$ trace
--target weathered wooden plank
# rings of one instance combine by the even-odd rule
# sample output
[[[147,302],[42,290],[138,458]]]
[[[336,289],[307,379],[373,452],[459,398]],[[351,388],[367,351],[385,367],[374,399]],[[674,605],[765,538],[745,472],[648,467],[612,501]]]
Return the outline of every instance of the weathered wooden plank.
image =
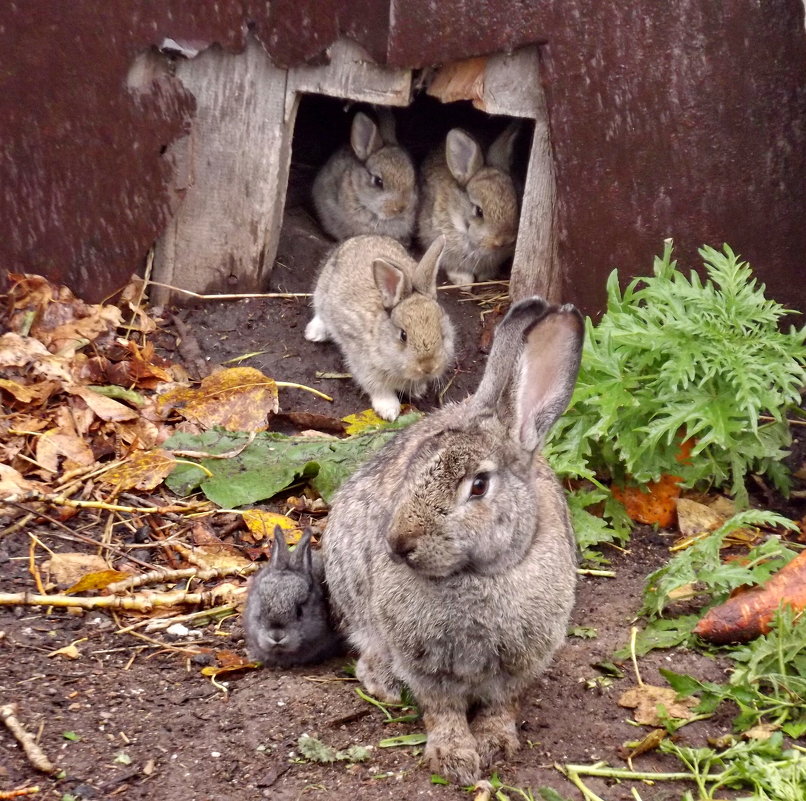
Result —
[[[510,284],[510,294],[514,301],[537,293],[552,302],[562,301],[562,276],[557,255],[557,240],[555,228],[556,212],[556,182],[547,111],[540,82],[536,80],[534,85],[538,88],[538,103],[519,226],[519,233],[514,256]]]
[[[273,66],[261,46],[251,39],[242,55],[232,55],[213,47],[192,60],[177,63],[177,76],[197,100],[197,113],[189,135],[175,145],[184,151],[188,180],[183,203],[156,246],[154,280],[199,292],[236,288],[240,291],[256,291],[265,285],[275,254],[285,199],[295,107],[286,110],[286,71]],[[166,300],[163,292],[158,300]]]
[[[339,39],[328,48],[329,63],[315,66],[307,65],[293,68],[289,72],[287,110],[295,103],[293,93],[313,93],[371,103],[398,106],[407,106],[411,98],[411,74],[410,70],[385,68],[375,63],[363,48],[347,39]]]

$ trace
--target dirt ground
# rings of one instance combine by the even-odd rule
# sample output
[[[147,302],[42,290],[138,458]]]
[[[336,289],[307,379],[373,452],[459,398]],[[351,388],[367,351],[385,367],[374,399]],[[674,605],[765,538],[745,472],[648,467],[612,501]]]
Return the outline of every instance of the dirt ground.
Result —
[[[27,607],[0,607],[0,703],[17,702],[21,719],[65,777],[56,781],[34,771],[9,733],[0,728],[0,791],[36,782],[43,798],[106,798],[220,801],[267,798],[282,801],[309,798],[378,800],[472,798],[463,789],[433,785],[428,770],[419,763],[420,747],[377,748],[383,738],[422,731],[422,723],[385,724],[382,713],[356,696],[355,685],[343,671],[347,657],[300,669],[245,671],[222,680],[226,692],[200,673],[208,657],[166,651],[158,645],[167,635],[154,633],[157,645],[121,633],[110,615],[98,612],[78,614]],[[640,528],[625,552],[607,550],[616,578],[581,577],[573,625],[596,629],[594,639],[570,638],[548,670],[523,699],[521,718],[522,749],[515,759],[497,767],[507,785],[528,788],[552,787],[568,800],[582,796],[554,767],[555,763],[606,761],[622,767],[621,745],[647,732],[628,723],[629,713],[615,703],[621,692],[635,683],[630,664],[623,665],[625,676],[604,687],[594,680],[603,674],[594,667],[627,642],[646,575],[668,559],[668,536]],[[185,317],[207,360],[216,363],[257,351],[246,363],[280,380],[309,385],[335,397],[331,404],[302,390],[281,389],[282,409],[340,416],[367,408],[368,403],[348,380],[316,377],[316,372],[340,372],[344,369],[334,346],[307,344],[302,334],[309,315],[305,298],[208,303],[190,308]],[[458,329],[457,370],[449,375],[445,399],[459,399],[474,388],[485,359],[481,311],[492,309],[454,291],[442,293]],[[302,213],[291,214],[270,290],[288,292],[309,291],[315,265],[328,247]],[[0,538],[0,589],[11,593],[34,589],[28,563],[31,532],[54,551],[76,550],[76,544],[59,539],[61,527],[46,523]],[[662,684],[657,667],[669,667],[710,681],[725,678],[720,663],[684,649],[650,654],[639,663],[644,681]],[[372,747],[370,760],[360,764],[319,765],[298,760],[297,740],[305,732],[341,749],[353,744]],[[234,616],[171,645],[175,648],[244,650],[239,619]],[[730,711],[686,727],[678,735],[683,743],[704,744],[708,736],[729,731]],[[684,786],[659,783],[639,788],[643,801],[678,801]],[[591,780],[589,785],[607,801],[633,799],[628,787]],[[637,758],[635,768],[653,771],[675,769],[672,763],[652,754]],[[75,641],[82,657],[72,661],[50,653]],[[83,515],[69,524],[77,529],[93,520]],[[421,408],[439,402],[435,392]],[[155,552],[140,548],[140,559]]]

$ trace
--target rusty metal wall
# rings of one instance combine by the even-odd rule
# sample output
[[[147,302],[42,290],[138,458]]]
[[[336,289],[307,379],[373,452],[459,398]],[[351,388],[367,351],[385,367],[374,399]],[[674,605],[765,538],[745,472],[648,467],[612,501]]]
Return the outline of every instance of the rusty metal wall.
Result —
[[[801,278],[802,253],[806,252],[806,41],[801,0],[734,0],[729,4],[695,0],[646,5],[638,0],[443,0],[439,5],[423,0],[151,0],[138,3],[105,0],[102,15],[92,0],[10,0],[0,12],[0,269],[38,271],[65,282],[92,301],[111,293],[136,269],[181,198],[169,189],[175,168],[164,148],[186,131],[194,112],[194,99],[161,67],[165,60],[156,56],[133,78],[132,65],[168,38],[199,49],[214,43],[236,53],[243,49],[250,28],[278,65],[321,60],[326,46],[341,34],[357,40],[382,64],[419,67],[540,41],[557,172],[559,251],[568,297],[590,312],[601,306],[605,274],[616,265],[627,275],[647,272],[664,236],[675,236],[683,261],[693,260],[698,244],[729,242],[751,261],[775,298],[806,311],[806,283]]]

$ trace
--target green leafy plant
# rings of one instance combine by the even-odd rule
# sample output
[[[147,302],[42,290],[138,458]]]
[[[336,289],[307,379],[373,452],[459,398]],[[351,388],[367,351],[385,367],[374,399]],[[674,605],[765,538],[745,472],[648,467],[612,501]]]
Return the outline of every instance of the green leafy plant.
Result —
[[[605,801],[584,784],[582,777],[591,776],[620,781],[692,781],[697,787],[696,801],[712,801],[723,796],[724,789],[740,790],[749,789],[752,794],[743,796],[737,801],[801,801],[806,795],[806,750],[799,748],[784,750],[782,734],[776,732],[767,740],[754,740],[734,743],[722,751],[709,748],[694,748],[678,745],[670,739],[662,740],[659,750],[676,758],[685,766],[685,771],[671,772],[643,771],[613,768],[601,762],[591,765],[564,765],[559,768],[579,790],[587,801]],[[695,796],[686,791],[682,801],[694,801]]]
[[[795,617],[788,607],[778,613],[774,626],[769,633],[733,650],[731,655],[737,664],[727,684],[700,681],[691,676],[661,669],[661,672],[679,696],[699,695],[698,713],[712,713],[722,701],[732,701],[740,710],[733,723],[735,731],[745,731],[761,723],[780,729],[795,739],[806,734],[806,617]]]
[[[707,276],[705,282],[693,270],[688,277],[678,270],[672,256],[672,241],[667,239],[662,256],[655,259],[652,276],[636,278],[621,292],[616,271],[607,280],[607,309],[597,326],[586,320],[586,339],[578,383],[569,409],[555,427],[547,445],[547,457],[561,476],[590,481],[602,491],[601,479],[630,480],[640,484],[656,480],[664,473],[678,475],[687,488],[701,482],[726,487],[742,507],[748,501],[744,480],[749,471],[767,475],[780,491],[788,491],[788,475],[781,461],[791,440],[785,412],[800,402],[800,388],[806,384],[806,328],[781,332],[778,323],[790,311],[764,296],[764,287],[753,280],[751,268],[725,244],[721,252],[707,246],[700,250]],[[572,503],[584,544],[601,536],[617,539],[625,537],[623,521],[618,519],[608,535],[600,524],[583,517],[584,503]],[[689,460],[677,461],[682,440],[695,440]],[[594,495],[585,499],[593,504],[604,499]]]
[[[777,537],[771,537],[759,545],[752,548],[741,561],[723,562],[720,553],[725,538],[732,533],[750,526],[781,527],[796,531],[798,527],[793,521],[774,512],[753,509],[735,514],[721,526],[676,555],[665,565],[648,576],[645,585],[643,606],[639,612],[651,618],[659,616],[669,603],[671,594],[677,589],[690,585],[711,604],[719,603],[726,599],[730,592],[740,586],[761,583],[797,555],[797,551],[790,548],[786,542]]]

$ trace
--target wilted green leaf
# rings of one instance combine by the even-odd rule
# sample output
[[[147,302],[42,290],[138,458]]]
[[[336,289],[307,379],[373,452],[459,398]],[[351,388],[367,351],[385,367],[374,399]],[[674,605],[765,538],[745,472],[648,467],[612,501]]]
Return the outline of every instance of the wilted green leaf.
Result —
[[[208,477],[200,468],[179,463],[165,482],[176,494],[185,495],[199,487],[209,499],[227,509],[268,499],[298,480],[308,481],[328,503],[338,488],[368,456],[388,442],[397,431],[413,423],[421,415],[412,414],[403,416],[379,429],[341,439],[288,436],[271,432],[260,432],[249,445],[236,456],[225,459],[200,459],[201,464],[213,475]],[[237,451],[248,438],[248,434],[215,429],[197,435],[178,432],[165,443],[164,448],[215,454]]]
[[[396,736],[382,740],[378,743],[378,747],[384,748],[404,746],[415,746],[425,744],[428,736],[424,733],[415,733],[413,734]]]

